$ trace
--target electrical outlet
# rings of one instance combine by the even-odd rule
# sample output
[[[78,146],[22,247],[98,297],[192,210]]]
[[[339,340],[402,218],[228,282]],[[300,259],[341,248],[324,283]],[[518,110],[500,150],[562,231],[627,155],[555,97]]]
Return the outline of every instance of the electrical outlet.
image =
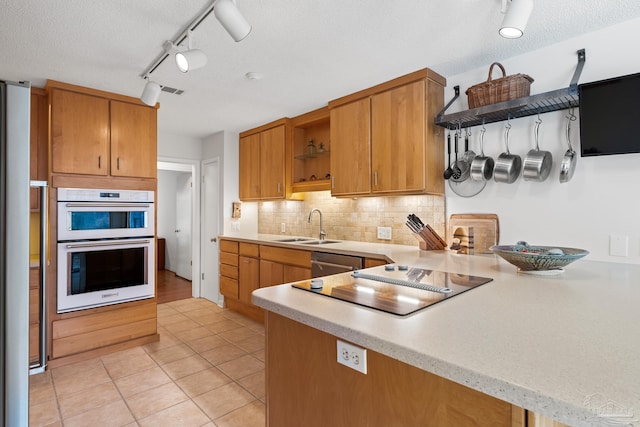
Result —
[[[286,231],[286,225],[285,223],[281,223],[281,233],[285,233]]]
[[[367,375],[367,370],[366,349],[356,346],[352,344],[337,340],[337,362],[341,364],[364,374]]]
[[[390,227],[377,227],[377,238],[383,240],[391,240],[392,238],[392,228]]]
[[[231,224],[231,230],[234,231],[239,231],[240,229],[240,225],[238,221],[232,221]]]
[[[613,256],[628,257],[628,242],[629,238],[625,235],[610,235],[610,255]]]

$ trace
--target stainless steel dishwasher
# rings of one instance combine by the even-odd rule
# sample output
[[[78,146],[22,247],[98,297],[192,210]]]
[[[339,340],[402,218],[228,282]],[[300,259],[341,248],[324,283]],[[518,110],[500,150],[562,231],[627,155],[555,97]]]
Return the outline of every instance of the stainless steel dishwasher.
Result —
[[[340,254],[320,252],[312,252],[311,261],[311,272],[313,278],[352,271],[364,268],[363,267],[363,258],[361,257]]]

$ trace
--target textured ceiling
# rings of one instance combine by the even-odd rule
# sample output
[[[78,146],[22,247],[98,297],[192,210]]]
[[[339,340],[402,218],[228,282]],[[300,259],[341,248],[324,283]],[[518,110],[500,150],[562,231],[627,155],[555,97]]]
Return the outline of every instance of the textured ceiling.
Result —
[[[158,127],[162,131],[202,138],[221,130],[240,131],[286,116],[291,117],[325,105],[327,101],[424,67],[429,67],[447,77],[463,71],[539,48],[587,32],[640,16],[640,0],[534,0],[534,9],[523,38],[514,40],[501,39],[497,31],[502,19],[501,0],[237,0],[238,7],[254,29],[243,42],[235,43],[213,16],[208,17],[194,32],[194,44],[208,55],[208,65],[183,75],[176,68],[172,59],[166,61],[151,75],[158,83],[185,90],[181,96],[161,93]],[[0,7],[0,78],[8,80],[30,80],[34,86],[43,86],[48,78],[137,97],[141,94],[145,82],[139,76],[162,51],[163,41],[176,38],[208,4],[210,0],[2,0]],[[263,80],[251,81],[243,77],[249,71],[264,75]]]

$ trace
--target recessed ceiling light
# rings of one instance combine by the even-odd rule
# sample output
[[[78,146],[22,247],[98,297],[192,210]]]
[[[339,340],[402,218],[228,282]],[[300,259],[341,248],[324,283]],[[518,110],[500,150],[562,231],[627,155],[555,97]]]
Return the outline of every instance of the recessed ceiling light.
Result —
[[[245,77],[249,80],[261,80],[263,77],[263,75],[259,73],[255,72],[247,72],[245,75]]]

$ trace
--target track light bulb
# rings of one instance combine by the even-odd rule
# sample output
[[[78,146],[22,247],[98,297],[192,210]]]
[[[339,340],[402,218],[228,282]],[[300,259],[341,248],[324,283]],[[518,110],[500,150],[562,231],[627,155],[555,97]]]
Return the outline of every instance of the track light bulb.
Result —
[[[184,51],[175,53],[175,58],[176,64],[179,70],[184,73],[193,70],[204,67],[207,62],[207,58],[205,54],[202,50],[198,49],[192,49]]]
[[[161,85],[155,82],[148,80],[145,86],[142,94],[140,100],[145,104],[149,106],[155,106],[157,102],[162,88]]]
[[[234,0],[217,0],[214,6],[214,14],[216,18],[235,41],[238,42],[244,39],[251,31],[252,27],[246,20],[240,12],[236,5]]]
[[[499,34],[503,37],[512,39],[521,37],[524,33],[524,29],[525,29],[533,8],[533,0],[510,0],[510,4],[507,10],[500,29]]]

